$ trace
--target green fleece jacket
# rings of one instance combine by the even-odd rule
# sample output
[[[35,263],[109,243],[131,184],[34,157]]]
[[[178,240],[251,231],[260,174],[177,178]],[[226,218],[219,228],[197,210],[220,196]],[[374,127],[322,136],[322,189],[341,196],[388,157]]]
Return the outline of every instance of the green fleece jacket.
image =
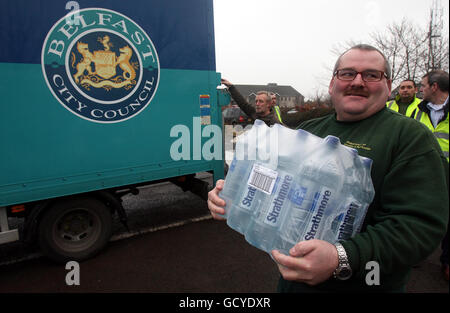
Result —
[[[357,149],[359,154],[373,160],[371,174],[375,192],[375,197],[368,210],[361,232],[352,238],[342,242],[347,252],[353,275],[348,281],[339,281],[332,278],[325,282],[313,287],[300,283],[290,282],[280,278],[278,290],[282,292],[295,292],[328,291],[334,292],[389,291],[404,291],[409,278],[411,267],[425,259],[437,248],[446,231],[449,211],[448,182],[449,171],[448,164],[434,136],[423,124],[385,108],[367,119],[355,122],[338,122],[335,114],[301,123],[300,128],[321,137],[332,135],[339,137],[342,144]],[[372,268],[366,271],[366,264],[371,261],[378,261],[380,272],[380,285],[367,286],[366,276]]]

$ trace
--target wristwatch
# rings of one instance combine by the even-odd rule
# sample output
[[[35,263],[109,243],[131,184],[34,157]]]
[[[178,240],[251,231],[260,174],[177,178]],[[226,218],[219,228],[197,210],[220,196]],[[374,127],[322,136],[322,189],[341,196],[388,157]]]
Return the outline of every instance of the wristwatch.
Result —
[[[352,274],[352,270],[348,261],[347,255],[345,250],[341,243],[340,244],[339,242],[334,244],[337,250],[338,256],[338,265],[333,274],[334,278],[338,279],[339,280],[346,280],[350,278]]]

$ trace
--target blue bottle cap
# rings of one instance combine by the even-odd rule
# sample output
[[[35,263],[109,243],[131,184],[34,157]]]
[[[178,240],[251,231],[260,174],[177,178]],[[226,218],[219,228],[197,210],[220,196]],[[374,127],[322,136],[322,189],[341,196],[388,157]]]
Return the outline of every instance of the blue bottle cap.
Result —
[[[308,132],[302,129],[298,129],[297,132],[297,137],[302,138],[308,136],[309,134]]]
[[[265,126],[265,124],[262,120],[256,119],[254,122],[254,126],[262,126],[264,124]]]
[[[340,144],[340,141],[338,137],[333,136],[329,135],[330,136],[325,137],[325,141],[329,144],[332,145],[336,145]]]
[[[365,167],[370,168],[373,162],[373,160],[369,158],[363,157],[362,156],[362,160]]]

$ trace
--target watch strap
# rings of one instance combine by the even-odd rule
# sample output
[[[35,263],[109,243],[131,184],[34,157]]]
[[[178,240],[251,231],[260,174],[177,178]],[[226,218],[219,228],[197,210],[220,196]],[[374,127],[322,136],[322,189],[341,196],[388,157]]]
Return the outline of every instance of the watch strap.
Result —
[[[334,244],[336,248],[338,256],[338,265],[334,272],[333,273],[334,278],[336,278],[342,280],[348,279],[351,275],[351,269],[345,249],[342,245],[342,244],[338,242]],[[346,273],[345,277],[341,274]]]

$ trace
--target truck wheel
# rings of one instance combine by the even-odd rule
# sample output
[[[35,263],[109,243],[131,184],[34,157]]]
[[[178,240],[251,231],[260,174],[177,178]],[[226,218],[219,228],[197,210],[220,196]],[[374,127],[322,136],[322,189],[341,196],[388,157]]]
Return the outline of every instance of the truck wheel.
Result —
[[[44,214],[40,222],[38,231],[40,248],[45,255],[58,262],[79,261],[92,257],[105,247],[111,236],[112,230],[112,218],[111,211],[101,202],[92,198],[72,198],[59,201],[52,205]]]

